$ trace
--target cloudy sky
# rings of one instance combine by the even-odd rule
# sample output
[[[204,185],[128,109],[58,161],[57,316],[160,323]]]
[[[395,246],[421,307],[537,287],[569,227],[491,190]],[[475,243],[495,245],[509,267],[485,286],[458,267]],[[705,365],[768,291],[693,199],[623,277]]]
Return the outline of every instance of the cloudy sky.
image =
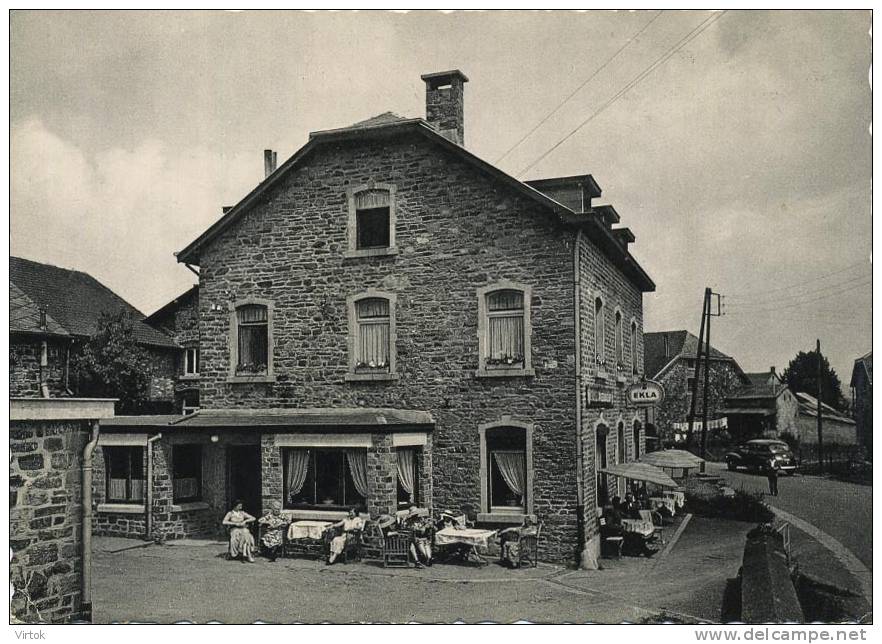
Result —
[[[521,179],[591,173],[637,238],[632,251],[659,286],[645,298],[646,330],[688,328],[697,334],[704,286],[726,295],[726,316],[714,320],[712,343],[752,371],[785,366],[797,351],[812,349],[817,337],[847,386],[853,359],[871,349],[871,264],[870,17],[868,12],[729,12],[714,20],[711,12],[470,13],[87,13],[15,12],[11,17],[11,253],[91,273],[148,314],[194,283],[194,276],[172,257],[219,217],[221,206],[234,204],[262,179],[262,149],[278,149],[280,162],[306,142],[309,131],[339,127],[388,110],[407,116],[424,116],[422,73],[460,67],[466,74],[466,147]],[[544,118],[542,126],[511,149]]]

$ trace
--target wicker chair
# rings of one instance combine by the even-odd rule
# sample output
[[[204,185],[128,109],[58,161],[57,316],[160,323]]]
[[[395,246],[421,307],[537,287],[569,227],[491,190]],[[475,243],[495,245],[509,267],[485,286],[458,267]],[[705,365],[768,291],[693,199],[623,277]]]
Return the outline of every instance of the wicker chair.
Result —
[[[538,550],[544,524],[539,523],[535,531],[519,537],[518,567],[522,567],[526,561],[534,568],[538,566]]]
[[[383,564],[384,567],[410,567],[410,548],[412,536],[409,532],[403,531],[389,533],[384,537]]]
[[[346,564],[351,560],[359,560],[361,557],[361,552],[362,530],[354,530],[345,533],[346,539],[343,550],[337,558]],[[324,553],[326,560],[330,555],[330,546],[333,539],[337,536],[343,534],[341,526],[327,528],[323,533],[322,537],[324,548]]]

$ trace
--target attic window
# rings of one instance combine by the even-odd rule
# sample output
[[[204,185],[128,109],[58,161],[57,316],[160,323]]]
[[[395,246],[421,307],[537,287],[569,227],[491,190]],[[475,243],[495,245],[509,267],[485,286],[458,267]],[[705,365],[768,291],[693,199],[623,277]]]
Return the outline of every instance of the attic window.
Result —
[[[355,188],[348,192],[349,209],[348,232],[349,242],[345,257],[359,257],[395,254],[395,187],[387,184],[372,184]]]

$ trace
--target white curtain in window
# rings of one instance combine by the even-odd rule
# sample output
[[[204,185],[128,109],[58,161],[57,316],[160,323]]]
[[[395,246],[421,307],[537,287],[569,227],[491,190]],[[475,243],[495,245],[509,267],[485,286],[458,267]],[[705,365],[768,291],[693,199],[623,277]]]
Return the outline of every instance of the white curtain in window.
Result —
[[[357,362],[376,367],[388,367],[389,357],[390,326],[389,321],[389,301],[382,298],[371,298],[358,301],[356,310],[358,322],[357,355]]]
[[[109,500],[126,500],[126,479],[117,479],[111,478],[109,488]]]
[[[390,205],[390,196],[388,190],[376,189],[366,190],[360,192],[355,195],[355,205],[357,209],[370,209],[382,207],[386,207]]]
[[[412,496],[414,489],[414,458],[415,454],[413,449],[397,449],[397,465],[398,477],[403,489]]]
[[[285,499],[289,500],[300,492],[304,484],[307,475],[309,458],[309,451],[304,449],[291,449],[286,451],[286,477],[284,482],[285,488]]]
[[[368,493],[367,460],[367,454],[366,450],[353,449],[351,450],[346,450],[346,456],[353,482],[357,492],[363,497],[367,499]]]
[[[173,482],[173,494],[174,498],[192,498],[198,495],[198,480],[195,478],[176,478]]]
[[[493,457],[501,475],[509,488],[523,500],[526,486],[526,463],[525,452],[521,451],[493,451]]]
[[[509,316],[496,316],[490,317],[489,324],[490,357],[496,359],[515,358],[519,360],[524,357],[524,319],[522,314]]]

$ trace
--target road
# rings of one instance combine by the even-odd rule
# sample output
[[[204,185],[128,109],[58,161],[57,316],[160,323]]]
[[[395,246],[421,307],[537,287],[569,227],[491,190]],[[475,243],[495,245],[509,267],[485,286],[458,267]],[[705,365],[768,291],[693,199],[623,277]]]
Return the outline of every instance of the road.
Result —
[[[796,475],[779,477],[779,497],[765,496],[766,502],[807,521],[838,540],[856,556],[872,572],[872,487],[842,482],[816,476]],[[719,469],[732,488],[759,492],[769,492],[766,476],[742,471],[728,472],[725,467],[717,464],[709,464],[709,469]]]

